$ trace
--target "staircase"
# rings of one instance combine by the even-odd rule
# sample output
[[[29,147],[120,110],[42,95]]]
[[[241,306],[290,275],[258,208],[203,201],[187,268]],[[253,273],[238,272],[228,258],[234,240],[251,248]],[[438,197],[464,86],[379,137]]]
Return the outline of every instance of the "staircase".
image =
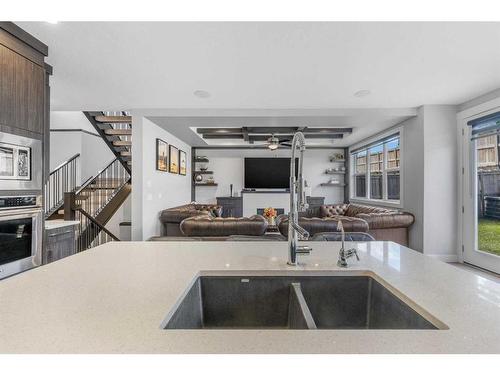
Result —
[[[46,186],[45,199],[45,218],[50,219],[64,217],[65,220],[78,220],[80,224],[77,228],[77,251],[83,251],[107,242],[120,240],[105,227],[107,223],[129,195],[131,191],[131,163],[132,131],[131,116],[126,112],[83,112],[93,126],[114,155],[115,159],[95,175],[79,186],[77,184],[80,180],[78,164],[80,155],[76,155],[53,171]]]
[[[128,112],[111,112],[83,112],[89,121],[113,153],[130,175],[131,173],[131,160],[132,156],[131,152],[132,144],[132,118]]]
[[[65,220],[76,220],[80,222],[78,229],[77,244],[77,250],[82,251],[110,241],[117,241],[118,239],[115,235],[104,227],[131,192],[131,178],[130,174],[124,167],[121,161],[117,158],[110,163],[94,177],[90,179],[82,186],[73,192],[69,192],[65,194],[64,210],[64,216]]]

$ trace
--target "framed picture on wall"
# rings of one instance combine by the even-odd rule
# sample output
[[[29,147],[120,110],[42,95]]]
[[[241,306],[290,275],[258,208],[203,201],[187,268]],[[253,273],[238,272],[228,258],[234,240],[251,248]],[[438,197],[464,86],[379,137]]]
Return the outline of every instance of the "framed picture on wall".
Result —
[[[169,157],[168,154],[168,144],[162,140],[157,138],[156,141],[156,170],[161,171],[168,172],[169,165],[168,162]]]
[[[169,172],[172,173],[178,174],[179,172],[179,151],[175,146],[169,145],[169,159],[170,163]]]
[[[187,172],[187,156],[185,151],[179,150],[179,174],[185,176]]]

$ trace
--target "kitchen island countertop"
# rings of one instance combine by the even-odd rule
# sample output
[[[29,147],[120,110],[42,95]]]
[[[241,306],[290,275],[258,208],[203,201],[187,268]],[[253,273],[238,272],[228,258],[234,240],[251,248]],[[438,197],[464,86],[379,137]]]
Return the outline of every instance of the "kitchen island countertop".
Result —
[[[441,262],[391,242],[352,243],[358,248],[361,261],[349,260],[349,269],[339,269],[336,264],[340,244],[332,242],[310,242],[314,250],[310,256],[300,257],[301,265],[297,267],[286,266],[287,242],[112,242],[0,281],[0,353],[500,353],[500,284]],[[297,273],[324,274],[343,272],[374,273],[408,299],[446,325],[450,329],[436,330],[163,330],[159,326],[191,282],[202,271],[219,271],[223,272],[254,271],[293,275]]]

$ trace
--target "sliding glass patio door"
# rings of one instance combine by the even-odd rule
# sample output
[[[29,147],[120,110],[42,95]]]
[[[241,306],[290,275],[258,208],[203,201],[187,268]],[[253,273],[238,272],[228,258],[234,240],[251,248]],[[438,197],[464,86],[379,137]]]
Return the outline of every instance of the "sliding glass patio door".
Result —
[[[462,131],[462,155],[463,159],[462,180],[462,219],[463,261],[500,274],[500,124],[500,112],[492,112],[464,121]]]

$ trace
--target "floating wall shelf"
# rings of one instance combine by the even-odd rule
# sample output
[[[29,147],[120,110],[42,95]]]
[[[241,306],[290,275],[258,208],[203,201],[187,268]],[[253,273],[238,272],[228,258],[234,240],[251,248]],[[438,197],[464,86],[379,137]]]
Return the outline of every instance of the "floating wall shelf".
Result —
[[[329,175],[333,175],[337,174],[341,175],[345,175],[345,171],[325,171],[325,174]]]
[[[201,174],[212,174],[215,172],[211,171],[194,171],[193,173],[194,175]]]
[[[193,185],[198,186],[218,186],[218,184],[216,183],[196,183]]]
[[[347,185],[345,184],[339,184],[325,183],[321,183],[320,186],[331,187],[344,187]]]

